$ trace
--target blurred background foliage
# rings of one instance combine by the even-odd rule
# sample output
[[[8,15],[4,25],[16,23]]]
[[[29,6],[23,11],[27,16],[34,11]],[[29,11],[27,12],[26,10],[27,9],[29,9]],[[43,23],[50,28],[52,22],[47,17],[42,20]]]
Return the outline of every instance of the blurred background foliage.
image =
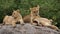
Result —
[[[35,5],[40,5],[40,11],[39,9],[40,13],[40,16],[43,17],[50,19],[53,19],[53,24],[59,27],[60,29],[60,0],[0,0],[0,22],[1,24],[5,15],[11,15],[13,11],[13,10],[18,9],[20,9],[22,16],[24,16],[30,13],[30,10],[28,10],[32,7],[37,6]]]

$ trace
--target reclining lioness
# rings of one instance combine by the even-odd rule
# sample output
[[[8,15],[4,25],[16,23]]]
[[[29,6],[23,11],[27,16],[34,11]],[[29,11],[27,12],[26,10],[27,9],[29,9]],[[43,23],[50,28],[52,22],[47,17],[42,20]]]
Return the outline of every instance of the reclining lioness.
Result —
[[[14,27],[17,25],[15,24],[16,22],[14,18],[14,17],[6,15],[3,20],[3,24],[8,25],[12,25]]]
[[[10,25],[10,24],[15,27],[17,22],[20,22],[20,24],[24,24],[24,22],[20,13],[19,10],[14,10],[12,14],[12,16],[10,16],[6,15],[3,20],[3,24],[7,24]]]
[[[23,18],[24,22],[30,23],[33,24],[33,20],[34,20],[36,16],[39,17],[39,8],[40,8],[38,4],[37,7],[30,8],[30,12],[31,11],[29,15],[28,15]]]

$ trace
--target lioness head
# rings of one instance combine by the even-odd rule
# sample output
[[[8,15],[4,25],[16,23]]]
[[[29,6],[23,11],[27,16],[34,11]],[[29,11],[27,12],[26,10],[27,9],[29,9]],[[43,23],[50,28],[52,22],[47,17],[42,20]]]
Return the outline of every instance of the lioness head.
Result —
[[[37,7],[30,8],[31,12],[36,15],[39,14],[39,8],[40,8],[38,4]]]
[[[20,10],[18,8],[17,10],[13,10],[12,16],[15,18],[17,18],[20,14]]]

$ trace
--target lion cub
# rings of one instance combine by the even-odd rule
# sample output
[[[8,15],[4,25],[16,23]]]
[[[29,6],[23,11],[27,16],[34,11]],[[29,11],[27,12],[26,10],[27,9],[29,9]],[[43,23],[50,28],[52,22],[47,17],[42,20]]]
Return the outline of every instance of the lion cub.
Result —
[[[24,24],[24,22],[20,13],[20,10],[18,9],[13,11],[12,15],[16,21],[17,22],[21,23],[19,24]]]
[[[14,27],[17,25],[15,24],[16,22],[14,18],[14,17],[6,15],[3,20],[3,24],[10,25],[12,25]]]
[[[37,7],[30,8],[30,12],[31,11],[29,15],[28,15],[23,18],[24,22],[25,22],[33,24],[33,21],[37,15],[39,18],[39,8],[40,8],[38,4]]]
[[[37,7],[30,8],[31,12],[31,24],[35,25],[33,23],[35,22],[33,22],[36,17],[40,18],[39,13],[39,8],[40,8],[38,4]]]

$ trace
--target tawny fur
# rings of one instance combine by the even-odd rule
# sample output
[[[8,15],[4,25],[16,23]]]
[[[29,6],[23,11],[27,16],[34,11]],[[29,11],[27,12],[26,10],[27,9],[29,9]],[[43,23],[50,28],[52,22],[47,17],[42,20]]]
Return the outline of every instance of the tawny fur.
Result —
[[[44,26],[49,27],[55,30],[59,30],[57,29],[59,28],[54,25],[52,25],[52,20],[51,19],[49,20],[50,19],[39,17],[41,18],[37,17],[33,20],[38,22],[38,25],[42,24],[40,25]]]
[[[24,22],[20,13],[20,10],[18,9],[16,10],[14,10],[12,14],[12,15],[16,21],[16,22],[20,22],[20,24],[24,24]]]
[[[31,12],[31,23],[32,25],[33,21],[37,15],[39,18],[39,8],[40,8],[38,4],[37,7],[30,8]]]
[[[6,15],[3,20],[3,24],[10,25],[12,25],[14,27],[17,25],[15,24],[16,22],[14,18],[14,17]]]
[[[35,16],[39,16],[39,8],[40,8],[38,4],[37,7],[30,8],[30,12],[31,11],[29,15],[28,15],[23,18],[24,22],[31,23],[32,25],[33,21],[33,18],[34,20]]]
[[[25,23],[30,23],[31,18],[30,20],[31,16],[31,15],[26,15],[28,16],[24,16],[23,19]]]

